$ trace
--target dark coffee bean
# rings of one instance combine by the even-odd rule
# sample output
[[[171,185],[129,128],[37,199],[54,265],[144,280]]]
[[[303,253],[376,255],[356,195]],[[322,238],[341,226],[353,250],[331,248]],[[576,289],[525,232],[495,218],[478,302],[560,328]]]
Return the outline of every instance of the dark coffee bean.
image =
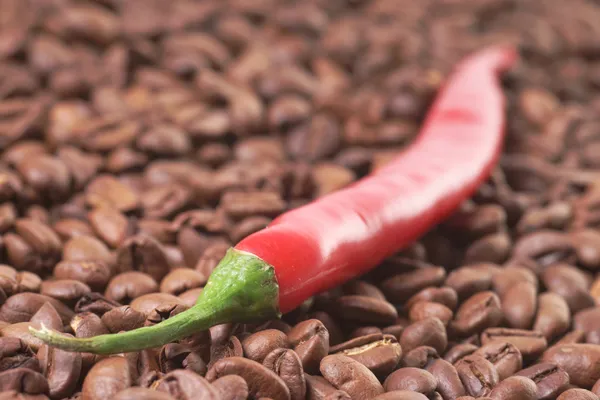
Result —
[[[191,289],[182,293],[177,297],[181,300],[182,304],[190,308],[194,306],[198,300],[199,297],[202,292],[203,288],[198,288],[194,289]]]
[[[269,353],[278,348],[286,348],[290,347],[288,337],[281,331],[273,329],[270,329],[258,332],[251,335],[242,341],[242,347],[244,351],[244,355],[251,360],[261,363]]]
[[[538,282],[535,274],[530,270],[523,267],[515,266],[508,266],[498,273],[493,275],[492,281],[493,289],[502,299],[507,292],[517,284],[524,282],[528,282],[537,287]]]
[[[502,308],[505,319],[510,327],[520,329],[529,329],[533,324],[535,315],[537,308],[537,290],[535,286],[526,282],[522,282],[517,284],[507,291],[502,301]]]
[[[395,391],[385,393],[377,396],[372,399],[374,400],[426,400],[429,398],[421,393],[403,390]]]
[[[418,302],[423,301],[433,302],[442,304],[452,310],[455,310],[458,304],[458,296],[455,290],[449,287],[429,287],[418,292],[407,301],[405,307],[409,309]]]
[[[438,384],[437,389],[444,399],[455,399],[466,394],[465,386],[463,384],[456,368],[448,362],[442,359],[432,360],[426,368],[437,380]]]
[[[138,399],[149,400],[175,400],[175,398],[166,393],[151,389],[140,387],[132,387],[121,391],[116,394],[112,399],[117,400],[134,400]]]
[[[88,294],[84,294],[76,304],[74,310],[78,313],[87,312],[91,312],[100,316],[109,311],[117,307],[122,306],[119,303],[108,299],[99,293],[93,292]]]
[[[221,396],[220,398],[224,400],[243,400],[247,399],[249,392],[248,385],[245,380],[241,377],[236,375],[227,375],[212,382],[213,387],[215,387],[219,392]]]
[[[175,370],[165,375],[157,382],[156,389],[158,391],[167,393],[176,398],[185,400],[198,398],[209,399],[219,399],[219,391],[211,385],[206,379],[193,372],[184,370]]]
[[[36,395],[34,394],[45,394],[49,392],[49,386],[45,377],[39,373],[27,368],[17,368],[9,370],[0,373],[0,392],[7,392],[13,390],[19,393]]]
[[[40,327],[43,323],[47,328],[52,329],[59,331],[63,331],[63,324],[60,316],[55,308],[47,301],[32,317],[30,321],[29,321],[32,326]]]
[[[494,387],[499,381],[498,373],[492,363],[480,355],[474,354],[463,358],[456,363],[456,369],[461,381],[466,389],[467,393],[475,397],[480,397],[489,395]]]
[[[551,292],[547,292],[540,295],[538,299],[538,309],[536,318],[533,327],[534,330],[542,333],[547,340],[549,342],[563,334],[568,330],[571,324],[571,313],[567,302],[560,295]]]
[[[561,296],[566,300],[572,313],[575,313],[581,310],[595,305],[594,299],[588,291],[589,287],[589,283],[581,270],[571,266],[563,264],[558,264],[547,267],[544,271],[542,277],[544,284],[548,290]]]
[[[403,303],[423,289],[432,286],[438,286],[443,283],[446,277],[446,273],[443,268],[434,267],[419,269],[414,271],[396,275],[382,282],[381,287],[382,290],[388,300],[395,303]]]
[[[208,367],[210,368],[217,362],[222,359],[233,357],[243,357],[243,351],[242,346],[238,338],[232,335],[229,339],[222,342],[215,340],[213,336],[213,342],[210,348],[210,361]]]
[[[129,306],[121,306],[113,309],[103,314],[101,320],[111,333],[115,333],[132,330],[143,326],[146,319],[145,314],[135,310]]]
[[[329,352],[329,332],[322,322],[316,319],[311,319],[299,323],[287,334],[292,347],[300,357],[305,372],[312,373],[317,372],[321,361]]]
[[[159,288],[157,282],[149,275],[145,273],[137,271],[129,271],[117,275],[110,280],[106,289],[105,294],[107,298],[124,304],[129,303],[133,300],[144,295],[156,292]]]
[[[116,263],[118,272],[123,272],[135,270],[146,273],[159,282],[169,271],[169,264],[164,250],[161,244],[150,236],[145,236],[139,235],[130,237],[117,249]]]
[[[111,207],[119,211],[126,212],[136,210],[139,206],[139,199],[136,193],[130,188],[113,177],[108,175],[102,175],[97,177],[86,186],[86,203],[93,207]]]
[[[483,345],[485,345],[494,341],[501,341],[512,344],[518,349],[522,356],[524,361],[529,361],[537,359],[547,348],[547,342],[545,337],[540,332],[514,329],[504,328],[489,328],[484,331],[481,336],[481,341]]]
[[[592,392],[584,389],[573,388],[566,391],[561,394],[556,400],[598,400],[598,396]]]
[[[132,301],[130,305],[133,309],[142,313],[148,315],[155,309],[159,307],[167,304],[174,305],[181,304],[181,301],[175,296],[169,294],[163,293],[149,293],[136,298]]]
[[[471,244],[466,251],[464,261],[467,264],[482,263],[488,262],[501,264],[508,258],[512,245],[510,238],[507,234],[502,232],[485,235]]]
[[[40,347],[37,355],[42,367],[42,372],[47,379],[49,386],[49,394],[51,398],[64,398],[74,393],[77,386],[82,369],[82,357],[80,353],[74,352],[68,352],[45,345]]]
[[[386,392],[402,390],[417,392],[428,395],[436,389],[438,383],[435,377],[425,370],[414,368],[400,368],[387,377],[383,385]]]
[[[439,303],[421,301],[416,303],[411,307],[409,312],[409,316],[412,322],[415,322],[432,317],[439,319],[446,326],[453,318],[453,312],[447,307]]]
[[[394,336],[388,335],[372,334],[374,335],[365,336],[351,340],[343,344],[331,348],[331,354],[343,354],[359,362],[367,367],[378,377],[385,377],[395,370],[401,360],[402,352],[400,345]]]
[[[384,389],[375,376],[368,368],[356,361],[344,355],[337,354],[325,357],[321,362],[320,370],[324,378],[328,380],[335,387],[348,393],[353,398],[372,398],[384,392]]]
[[[569,376],[566,372],[555,364],[549,363],[539,363],[517,372],[518,377],[519,376],[527,377],[535,382],[537,389],[537,398],[543,400],[554,399],[568,387],[570,381]]]
[[[447,347],[448,341],[445,327],[439,319],[435,318],[429,318],[414,323],[405,328],[400,339],[400,343],[404,352],[407,352],[420,346],[429,346],[435,348],[438,353],[443,353]]]
[[[513,255],[519,258],[528,258],[533,259],[542,265],[548,265],[559,262],[568,262],[574,258],[575,250],[569,237],[561,232],[548,230],[542,230],[525,236],[519,239],[515,244]]]
[[[126,237],[132,233],[132,228],[127,218],[122,213],[115,209],[107,207],[101,207],[93,210],[87,215],[90,225],[96,235],[112,248],[116,248],[124,241]]]
[[[301,361],[296,353],[292,350],[280,348],[274,350],[267,355],[262,364],[277,374],[286,384],[290,392],[291,400],[301,400],[305,399],[306,393],[306,383]]]
[[[391,304],[386,301],[371,297],[354,295],[355,296],[342,296],[336,300],[335,306],[341,318],[350,321],[361,323],[370,323],[382,325],[390,324],[394,322],[398,315],[396,310]]]
[[[365,281],[359,280],[354,280],[343,285],[343,290],[344,294],[351,295],[357,295],[370,297],[381,300],[386,301],[385,297],[378,287]]]
[[[523,362],[521,354],[518,348],[511,343],[499,341],[493,341],[486,344],[473,353],[482,356],[492,363],[495,367],[498,373],[500,381],[504,380],[518,371],[522,369]]]
[[[61,279],[63,280],[44,281],[41,285],[40,293],[47,296],[54,298],[66,304],[70,304],[74,305],[77,300],[85,294],[90,293],[91,291],[90,287],[84,283],[76,280],[68,279]]]
[[[162,280],[160,284],[160,291],[166,293],[175,295],[179,295],[185,291],[203,286],[207,280],[202,274],[192,269],[184,268],[177,268],[170,271]]]
[[[175,303],[168,303],[168,302],[159,305],[152,310],[147,314],[144,326],[151,326],[162,322],[182,312],[187,310],[188,308],[179,302]]]
[[[101,261],[62,261],[55,266],[54,275],[57,279],[74,280],[78,280],[85,284],[91,289],[95,291],[100,291],[104,289],[108,283],[112,273],[109,265]]]
[[[420,346],[405,354],[403,360],[402,359],[404,367],[424,368],[432,361],[439,358],[439,354],[435,348],[427,346]]]
[[[591,388],[600,377],[600,346],[591,344],[561,344],[549,348],[543,355],[541,360],[545,362],[553,363],[562,369],[569,375],[571,383],[583,388]]]
[[[489,290],[492,283],[492,273],[483,273],[482,271],[466,266],[453,271],[449,274],[445,282],[445,285],[455,290],[460,300],[467,299],[476,293]]]
[[[260,364],[254,361],[239,357],[229,357],[218,361],[211,367],[207,373],[206,377],[210,382],[227,375],[240,375],[248,384],[250,396],[257,398],[264,397],[268,397],[280,399],[290,399],[290,392],[284,381],[272,371]]]
[[[501,323],[503,316],[500,300],[496,294],[490,291],[486,291],[475,294],[461,305],[455,315],[455,320],[451,322],[451,326],[452,330],[461,336],[468,336],[481,331],[487,328],[497,326]]]
[[[84,398],[94,399],[110,399],[119,392],[129,387],[133,386],[133,377],[128,363],[126,359],[122,357],[113,356],[98,361],[87,374],[83,382],[82,393]]]
[[[34,336],[30,333],[29,329],[33,324],[29,322],[19,322],[21,323],[10,324],[0,327],[0,335],[3,337],[17,339],[21,340],[24,344],[32,349],[36,352],[43,343],[41,340]],[[40,326],[33,326],[36,328],[40,329]]]
[[[34,352],[21,340],[17,338],[5,337],[0,337],[0,348],[2,348],[0,355],[0,372],[18,368],[27,368],[37,372],[41,372],[40,366]]]
[[[51,304],[58,312],[64,324],[68,323],[73,316],[73,312],[61,302],[50,297],[35,293],[18,293],[8,298],[4,304],[0,308],[0,320],[11,323],[24,322],[29,321],[34,314],[47,302]]]
[[[112,266],[114,259],[112,254],[108,247],[100,240],[92,236],[85,236],[84,235],[74,237],[66,242],[63,249],[63,261],[80,262],[92,261],[93,262],[104,263],[109,266]],[[56,276],[60,278],[70,278],[68,277],[62,277]],[[74,276],[73,279],[77,279]]]
[[[478,347],[474,345],[469,343],[463,344],[458,344],[454,346],[447,350],[443,358],[447,361],[453,364],[460,359],[464,357],[473,353],[478,350]]]
[[[536,400],[537,398],[536,386],[534,382],[528,378],[517,376],[513,376],[502,381],[490,392],[489,397],[495,400]]]
[[[600,313],[600,307],[596,307],[592,308],[589,308],[579,312],[574,316],[573,329],[578,330],[585,332],[586,338],[586,342],[594,344],[600,344],[600,325],[597,320],[598,316]]]
[[[207,367],[199,354],[193,351],[189,346],[177,343],[172,343],[163,346],[160,352],[158,361],[160,368],[163,373],[168,373],[178,369],[186,369],[203,376],[207,372]]]
[[[255,215],[259,215],[272,218],[284,211],[286,207],[285,203],[279,194],[274,192],[239,192],[229,191],[222,196],[220,205],[227,214],[232,218],[238,220]]]
[[[373,334],[382,333],[382,331],[380,328],[372,326],[366,326],[364,327],[360,327],[353,330],[349,337],[352,339],[364,336]]]

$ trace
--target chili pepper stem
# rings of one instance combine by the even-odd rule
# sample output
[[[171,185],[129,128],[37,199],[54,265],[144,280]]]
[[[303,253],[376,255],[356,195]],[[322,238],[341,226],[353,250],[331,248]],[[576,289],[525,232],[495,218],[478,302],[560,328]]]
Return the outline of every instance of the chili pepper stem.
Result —
[[[275,275],[274,268],[254,255],[231,248],[213,272],[197,301],[193,307],[158,324],[122,333],[101,335],[89,338],[72,338],[51,330],[42,325],[39,330],[30,327],[31,333],[49,345],[68,351],[87,352],[97,354],[112,354],[132,352],[159,346],[176,341],[218,324],[229,322],[247,322],[280,317],[279,304],[279,289]]]

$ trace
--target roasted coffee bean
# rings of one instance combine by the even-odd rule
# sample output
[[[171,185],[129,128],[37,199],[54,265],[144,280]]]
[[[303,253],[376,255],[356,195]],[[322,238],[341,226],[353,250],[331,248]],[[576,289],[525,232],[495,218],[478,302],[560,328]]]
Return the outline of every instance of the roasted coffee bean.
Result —
[[[463,358],[456,363],[456,369],[462,383],[467,393],[475,397],[480,397],[489,395],[494,387],[499,381],[499,377],[495,367],[492,363],[480,355],[473,354]]]
[[[467,392],[460,376],[455,366],[442,359],[436,359],[429,363],[426,368],[437,380],[438,384],[436,390],[441,394],[444,399],[455,399],[466,394]]]
[[[504,296],[502,302],[502,309],[505,319],[510,327],[520,329],[529,329],[533,324],[535,315],[537,308],[537,288],[533,285],[527,282],[520,282],[508,290]]]
[[[281,331],[273,329],[268,329],[251,335],[242,341],[242,346],[245,356],[250,359],[261,363],[269,353],[278,348],[286,348],[290,347],[288,337]]]
[[[404,355],[402,362],[405,367],[425,368],[430,362],[441,357],[439,355],[435,348],[427,346],[419,346]]]
[[[538,309],[536,318],[532,329],[542,333],[547,340],[549,342],[563,334],[569,329],[571,320],[571,313],[567,302],[560,296],[554,293],[547,292],[540,295],[538,299]]]
[[[68,279],[62,279],[64,280],[44,281],[41,285],[40,294],[42,294],[56,299],[66,304],[70,304],[74,305],[83,295],[91,292],[90,287],[84,283],[76,280]]]
[[[7,337],[0,337],[0,347],[2,350],[0,353],[0,372],[17,368],[27,368],[37,372],[41,372],[40,364],[36,358],[35,353],[21,340],[17,338]]]
[[[9,370],[0,373],[0,392],[7,392],[13,390],[19,393],[35,395],[38,394],[45,394],[49,392],[49,386],[47,381],[43,375],[28,368],[17,368]]]
[[[401,347],[394,336],[378,334],[372,334],[370,335],[356,338],[347,342],[331,348],[330,350],[332,354],[343,354],[359,362],[367,367],[378,377],[385,377],[397,367],[401,359],[402,353]]]
[[[393,323],[396,319],[398,315],[396,310],[391,304],[386,301],[371,297],[354,295],[355,296],[342,296],[336,300],[336,308],[341,318],[350,321],[362,323],[369,323],[381,325],[385,325]]]
[[[37,355],[42,368],[42,372],[47,379],[49,387],[49,396],[52,398],[64,398],[74,393],[82,370],[82,358],[81,353],[73,352],[68,352],[55,348],[44,345],[40,347]]]
[[[110,399],[119,392],[132,386],[134,382],[134,377],[127,361],[124,357],[112,356],[99,361],[93,366],[84,379],[82,390],[83,398],[88,399]]]
[[[241,377],[236,375],[227,375],[212,382],[213,387],[219,391],[221,397],[220,398],[224,400],[243,400],[247,399],[249,392],[248,385],[245,380]]]
[[[598,396],[594,394],[594,393],[584,389],[580,389],[574,388],[575,389],[570,389],[562,393],[556,400],[597,400]]]
[[[459,308],[455,315],[455,319],[450,324],[452,331],[461,336],[469,336],[490,327],[498,326],[501,322],[503,317],[500,300],[495,293],[489,291],[485,291],[476,294],[467,299]]]
[[[496,400],[536,400],[537,398],[536,385],[532,380],[524,377],[514,376],[501,381],[489,394],[489,398]]]
[[[129,303],[134,299],[141,296],[158,291],[158,283],[150,276],[142,272],[134,271],[129,271],[117,275],[111,279],[105,291],[105,295],[108,299],[116,301],[123,304]]]
[[[438,286],[443,283],[446,276],[444,268],[432,267],[430,268],[425,268],[409,272],[396,275],[382,282],[381,288],[387,299],[392,302],[397,303],[402,303],[406,301],[421,290],[430,286]]]
[[[573,314],[581,310],[595,305],[594,299],[588,291],[589,287],[589,283],[583,273],[576,268],[569,265],[561,264],[557,264],[547,267],[544,271],[542,276],[544,284],[550,291],[559,295],[565,299],[570,309]]]
[[[110,267],[106,262],[100,261],[62,261],[55,266],[54,275],[57,279],[68,280],[78,280],[85,284],[91,289],[95,291],[100,291],[104,289],[108,283],[112,274]]]
[[[90,312],[95,314],[101,316],[105,313],[121,305],[119,303],[108,299],[101,294],[95,292],[91,292],[91,293],[83,295],[75,305],[74,310],[78,313],[86,312]]]
[[[445,354],[443,358],[447,361],[453,364],[460,359],[468,355],[472,354],[480,348],[472,344],[468,343],[463,344],[459,344],[455,345],[448,350]]]
[[[263,365],[276,373],[286,384],[290,392],[291,400],[301,400],[305,398],[306,394],[306,383],[301,361],[296,353],[292,350],[280,348],[274,350],[267,355],[263,361]]]
[[[539,363],[517,372],[517,375],[529,378],[536,384],[537,390],[537,398],[542,400],[553,399],[555,398],[567,388],[570,382],[569,375],[562,369],[555,364],[549,363]]]
[[[590,389],[600,377],[600,346],[591,344],[560,344],[549,348],[543,355],[541,359],[542,361],[555,364],[562,369],[569,375],[571,383],[583,388]]]
[[[175,296],[169,294],[163,293],[150,293],[138,297],[133,300],[130,305],[133,309],[142,313],[147,316],[154,310],[159,307],[167,305],[181,305],[180,299]]]
[[[409,309],[418,302],[423,301],[438,303],[444,305],[450,309],[455,310],[458,304],[458,296],[455,290],[449,287],[429,287],[420,291],[411,297],[406,303],[406,308]]]
[[[63,331],[63,324],[60,316],[55,308],[47,301],[32,317],[30,321],[29,321],[32,326],[39,327],[43,324],[49,329],[53,329],[59,331]]]
[[[384,392],[384,389],[375,376],[368,368],[356,361],[344,355],[337,354],[325,357],[321,362],[320,369],[322,375],[335,387],[348,393],[353,399],[364,398],[372,398]]]
[[[184,268],[177,268],[168,273],[162,280],[160,284],[160,291],[166,293],[175,295],[179,295],[185,291],[203,286],[207,280],[202,274],[192,269]]]
[[[149,400],[175,400],[175,398],[164,392],[159,392],[159,391],[141,387],[133,387],[126,389],[119,392],[112,398],[115,400],[134,400],[138,399]]]
[[[427,395],[433,392],[436,388],[438,384],[437,380],[435,377],[425,370],[407,367],[398,369],[386,378],[383,385],[386,392],[402,390],[417,392],[422,393]]]
[[[502,381],[514,374],[522,368],[523,362],[521,354],[518,348],[511,343],[499,341],[492,341],[478,349],[473,353],[482,356],[493,364],[498,372],[499,380]]]
[[[223,342],[217,341],[213,338],[213,342],[210,348],[210,361],[208,367],[210,368],[217,362],[222,359],[233,357],[243,357],[243,349],[241,344],[238,338],[233,336]]]
[[[288,338],[291,345],[301,359],[304,371],[308,373],[315,373],[318,369],[321,361],[329,352],[329,332],[322,322],[316,319],[311,319],[298,323],[288,334]]]
[[[547,342],[545,337],[540,332],[514,329],[504,328],[488,328],[481,335],[481,341],[483,345],[485,345],[494,341],[502,341],[514,345],[520,352],[524,361],[529,361],[537,359],[547,348]]]
[[[440,303],[428,302],[416,302],[410,309],[409,316],[412,322],[418,321],[432,317],[439,319],[446,326],[453,318],[453,312],[447,307]]]
[[[92,236],[83,235],[74,237],[69,240],[64,244],[63,253],[63,261],[70,261],[74,262],[78,261],[82,262],[89,261],[105,263],[110,266],[112,265],[114,261],[112,253],[104,243],[98,239]],[[56,276],[60,278],[71,278],[62,276]]]
[[[578,330],[585,332],[586,340],[587,343],[600,344],[600,326],[596,320],[600,312],[600,308],[596,307],[583,310],[578,312],[574,317],[573,329]]]
[[[198,353],[193,351],[189,346],[176,343],[173,343],[163,346],[160,352],[158,361],[160,368],[163,373],[168,373],[178,369],[186,369],[201,375],[205,374],[207,370],[207,366]]]
[[[428,397],[420,393],[416,392],[403,390],[395,391],[385,393],[377,396],[372,399],[374,400],[427,400]]]
[[[530,270],[526,268],[518,266],[508,266],[492,277],[492,285],[494,292],[498,293],[502,299],[508,291],[518,284],[523,282],[527,282],[537,287],[538,283],[536,275]]]
[[[124,212],[132,211],[138,208],[140,204],[139,198],[133,190],[113,177],[108,175],[102,175],[97,177],[86,186],[86,203],[93,207],[111,207],[117,210]]]
[[[463,267],[453,271],[449,274],[445,282],[445,285],[455,290],[460,300],[464,300],[479,292],[490,290],[492,283],[492,276],[491,272],[486,273],[480,270],[473,268],[468,267]]]
[[[240,375],[248,384],[250,396],[257,398],[266,397],[286,399],[290,399],[290,392],[284,381],[275,373],[257,362],[240,357],[229,357],[218,361],[211,367],[207,373],[206,377],[208,381],[212,382],[226,375]]]
[[[18,293],[8,298],[4,304],[0,308],[0,320],[11,323],[24,322],[29,321],[34,314],[47,302],[51,304],[58,312],[64,324],[69,322],[73,315],[73,311],[67,307],[61,302],[50,297],[35,293]]]
[[[130,237],[118,248],[116,258],[117,271],[121,273],[133,270],[143,272],[149,275],[158,282],[169,272],[169,263],[162,245],[152,237],[139,234],[138,235]]]
[[[121,306],[113,309],[103,314],[101,320],[111,333],[115,333],[132,330],[143,326],[146,319],[146,316],[142,313],[133,309],[129,306]]]
[[[443,353],[447,347],[448,341],[445,327],[439,319],[435,318],[428,318],[414,323],[405,328],[400,339],[400,344],[404,352],[407,352],[420,346],[429,346],[434,348],[439,353]]]

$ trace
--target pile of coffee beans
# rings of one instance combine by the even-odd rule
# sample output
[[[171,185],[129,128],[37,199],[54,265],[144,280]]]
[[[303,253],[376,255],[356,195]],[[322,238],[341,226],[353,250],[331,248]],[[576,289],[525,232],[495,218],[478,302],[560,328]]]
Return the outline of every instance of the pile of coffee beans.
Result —
[[[165,400],[212,399],[337,400],[600,400],[600,160],[600,2],[593,0],[289,0],[0,0],[0,399]],[[447,221],[364,277],[318,296],[280,320],[221,325],[161,348],[110,356],[66,352],[48,347],[29,334],[28,327],[41,325],[82,338],[156,324],[191,307],[226,249],[282,213],[345,186],[386,163],[414,138],[435,95],[456,62],[471,52],[497,42],[518,45],[523,59],[503,80],[508,102],[508,135],[502,159],[490,179]]]

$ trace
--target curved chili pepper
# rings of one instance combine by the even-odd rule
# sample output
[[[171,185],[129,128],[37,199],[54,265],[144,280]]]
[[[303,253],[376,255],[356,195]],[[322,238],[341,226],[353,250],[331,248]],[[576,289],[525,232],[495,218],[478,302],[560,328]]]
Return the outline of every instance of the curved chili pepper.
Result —
[[[497,75],[513,65],[517,55],[515,49],[499,47],[480,51],[461,63],[438,96],[429,112],[422,130],[414,143],[388,165],[350,186],[283,215],[276,219],[265,229],[249,236],[230,250],[213,272],[195,306],[157,325],[127,332],[82,339],[67,337],[43,327],[39,330],[30,328],[32,334],[49,344],[67,350],[106,354],[136,351],[169,343],[220,323],[253,321],[276,317],[295,308],[315,294],[341,284],[370,270],[387,257],[412,243],[445,218],[474,193],[477,188],[489,175],[500,155],[504,133],[504,95]]]

